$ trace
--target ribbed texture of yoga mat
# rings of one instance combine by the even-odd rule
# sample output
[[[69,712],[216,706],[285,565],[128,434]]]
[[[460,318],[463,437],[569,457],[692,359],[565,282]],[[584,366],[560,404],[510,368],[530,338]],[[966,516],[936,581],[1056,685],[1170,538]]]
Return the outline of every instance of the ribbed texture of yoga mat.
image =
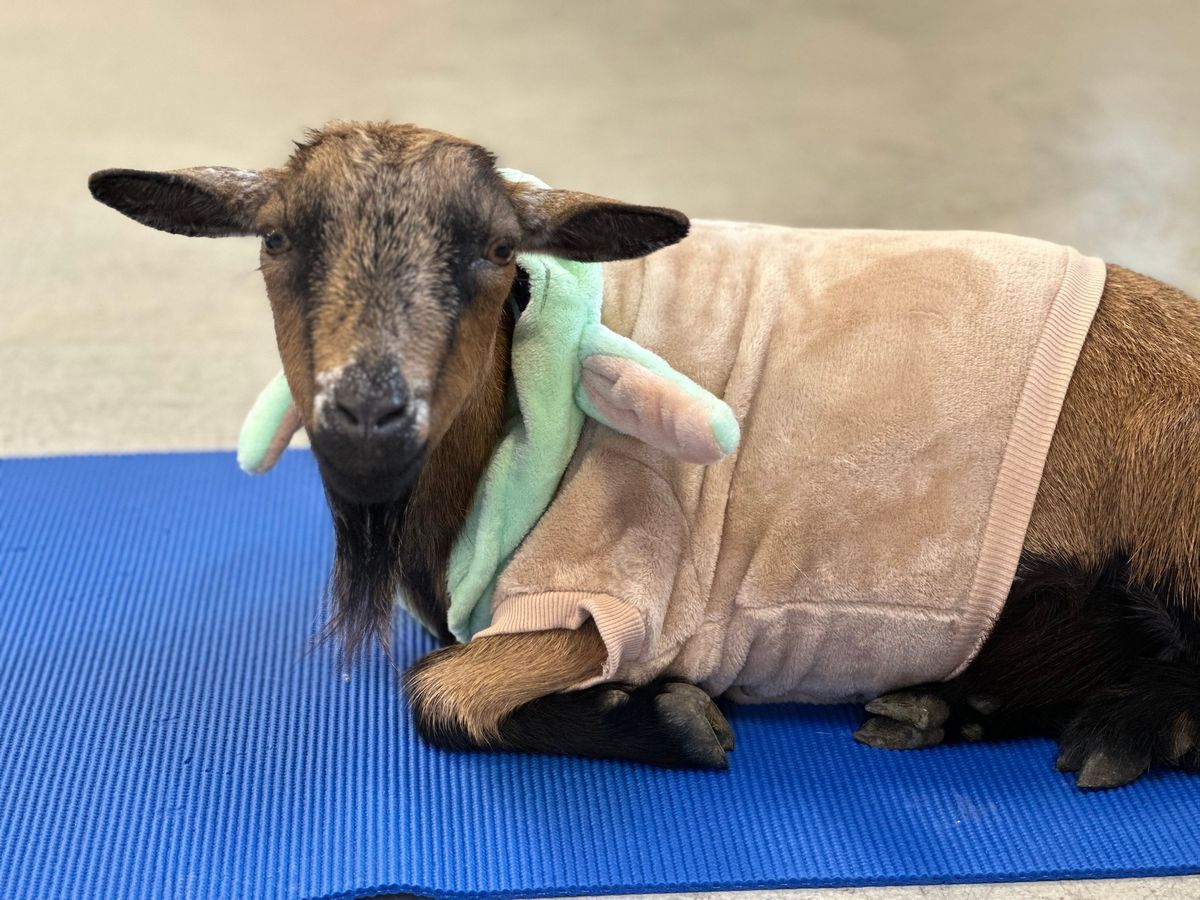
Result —
[[[0,461],[0,897],[328,897],[403,890],[430,895],[522,895],[747,887],[1026,879],[1200,871],[1200,777],[1158,773],[1127,789],[1085,796],[1053,770],[1054,748],[1045,740],[895,754],[864,748],[849,738],[857,716],[850,708],[758,707],[730,713],[740,741],[729,773],[664,772],[632,765],[539,757],[444,754],[416,742],[391,672],[376,654],[343,681],[330,648],[306,652],[321,617],[320,595],[329,557],[329,528],[311,456],[293,450],[272,475],[255,481],[238,473],[231,453]],[[405,621],[396,638],[404,662],[428,650],[429,642]]]

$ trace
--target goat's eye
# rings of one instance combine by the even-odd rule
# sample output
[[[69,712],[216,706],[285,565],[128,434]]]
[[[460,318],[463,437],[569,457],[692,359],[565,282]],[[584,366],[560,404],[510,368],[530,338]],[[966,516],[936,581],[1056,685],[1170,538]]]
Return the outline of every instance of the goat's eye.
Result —
[[[264,233],[262,239],[263,250],[270,255],[278,255],[283,253],[290,249],[290,242],[285,234],[278,230],[271,230]]]
[[[494,240],[489,244],[485,253],[485,258],[490,262],[498,266],[504,266],[511,262],[515,253],[515,248],[514,243],[511,239],[503,238],[499,238]]]

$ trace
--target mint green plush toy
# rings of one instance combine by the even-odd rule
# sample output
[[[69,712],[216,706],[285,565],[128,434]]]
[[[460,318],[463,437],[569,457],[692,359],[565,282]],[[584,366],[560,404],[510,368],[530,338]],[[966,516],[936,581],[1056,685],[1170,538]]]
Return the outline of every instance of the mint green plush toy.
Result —
[[[551,501],[576,446],[586,415],[687,462],[710,465],[732,452],[740,441],[737,419],[725,403],[671,367],[657,355],[602,325],[603,266],[524,252],[517,263],[529,276],[529,302],[516,323],[513,336],[507,422],[481,479],[465,523],[452,548],[448,569],[449,631],[462,642],[490,624],[492,592],[498,575]],[[249,473],[262,473],[272,467],[301,423],[282,372],[261,392],[243,426],[238,445],[238,464]],[[505,169],[505,178],[547,187],[535,178]]]

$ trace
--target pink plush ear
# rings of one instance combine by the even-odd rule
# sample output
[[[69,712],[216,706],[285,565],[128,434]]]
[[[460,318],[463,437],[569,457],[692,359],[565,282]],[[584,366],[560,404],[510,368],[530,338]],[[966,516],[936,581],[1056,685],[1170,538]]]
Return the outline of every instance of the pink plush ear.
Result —
[[[604,422],[617,430],[630,435],[685,462],[710,465],[724,458],[734,447],[723,447],[718,435],[724,422],[714,421],[729,411],[723,405],[714,410],[715,399],[660,375],[638,362],[628,358],[608,355],[590,355],[582,360],[581,388]]]
[[[293,404],[289,404],[272,435],[259,464],[255,471],[261,473],[273,468],[295,434],[302,426],[301,420],[297,407]]]

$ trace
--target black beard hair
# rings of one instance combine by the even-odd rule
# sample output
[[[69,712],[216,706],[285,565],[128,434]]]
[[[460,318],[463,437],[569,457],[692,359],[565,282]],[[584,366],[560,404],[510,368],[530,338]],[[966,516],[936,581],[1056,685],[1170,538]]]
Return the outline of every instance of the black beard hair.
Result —
[[[326,490],[326,497],[332,516],[335,540],[335,556],[327,591],[330,616],[320,635],[320,640],[339,639],[342,649],[344,665],[348,668],[353,665],[366,642],[372,637],[376,638],[390,661],[392,613],[402,581],[401,561],[398,551],[408,497],[381,504],[360,504],[344,500]]]

